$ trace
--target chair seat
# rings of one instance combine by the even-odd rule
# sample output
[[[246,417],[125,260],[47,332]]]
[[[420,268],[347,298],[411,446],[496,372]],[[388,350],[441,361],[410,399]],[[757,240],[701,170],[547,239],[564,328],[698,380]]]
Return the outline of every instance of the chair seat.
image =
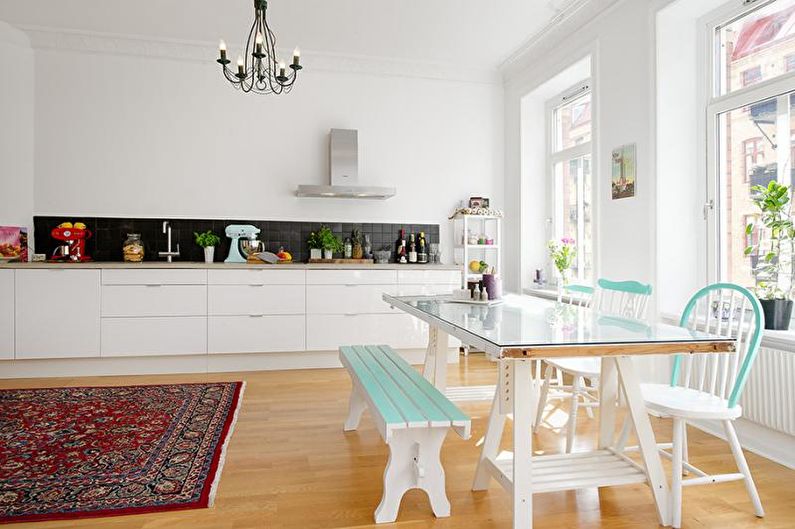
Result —
[[[673,387],[667,384],[641,384],[643,398],[649,411],[665,416],[674,416],[689,419],[734,419],[740,417],[742,413],[741,407],[738,405],[732,408],[728,408],[728,401],[708,393],[689,388]]]
[[[576,357],[574,358],[567,358],[547,359],[546,363],[565,372],[573,375],[591,379],[598,378],[601,372],[601,357]]]

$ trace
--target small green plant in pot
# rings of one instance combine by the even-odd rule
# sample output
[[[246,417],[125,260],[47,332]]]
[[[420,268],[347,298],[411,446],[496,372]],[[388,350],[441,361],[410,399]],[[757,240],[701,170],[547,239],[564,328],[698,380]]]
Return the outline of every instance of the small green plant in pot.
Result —
[[[204,249],[205,263],[211,263],[214,261],[214,255],[215,247],[221,242],[220,238],[211,231],[209,229],[208,231],[201,233],[194,232],[194,235],[196,244]]]
[[[323,259],[332,259],[334,252],[340,253],[343,249],[343,245],[339,238],[335,236],[331,230],[326,226],[321,226],[321,228],[318,232],[310,234],[308,241],[310,248],[310,257],[311,255],[311,249],[321,249],[323,252]]]
[[[791,202],[789,186],[781,184],[774,180],[766,186],[753,186],[751,199],[760,211],[759,221],[746,225],[746,236],[755,236],[757,242],[746,247],[745,253],[751,260],[755,284],[755,292],[761,303],[765,317],[765,328],[775,330],[788,330],[793,307],[792,294],[795,275],[795,226],[791,214]]]

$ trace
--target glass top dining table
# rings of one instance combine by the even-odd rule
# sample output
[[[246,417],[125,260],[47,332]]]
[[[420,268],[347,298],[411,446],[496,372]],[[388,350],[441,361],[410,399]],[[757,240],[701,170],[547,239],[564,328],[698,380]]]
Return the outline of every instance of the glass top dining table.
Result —
[[[425,296],[403,297],[384,294],[384,301],[433,325],[471,345],[476,346],[496,357],[534,357],[581,356],[585,354],[603,356],[627,354],[655,354],[679,352],[728,352],[733,350],[733,340],[671,324],[642,321],[601,314],[595,310],[536,297],[507,294],[500,303],[491,305],[475,305],[455,301],[449,296]]]

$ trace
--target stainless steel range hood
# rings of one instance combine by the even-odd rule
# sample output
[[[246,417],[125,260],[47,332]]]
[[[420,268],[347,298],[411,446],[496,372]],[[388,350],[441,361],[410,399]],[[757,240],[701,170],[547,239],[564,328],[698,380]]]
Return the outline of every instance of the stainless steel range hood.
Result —
[[[331,198],[345,198],[383,200],[390,198],[396,194],[396,189],[392,187],[386,187],[359,185],[358,162],[358,131],[345,129],[331,129],[329,145],[330,155],[330,185],[299,185],[295,196],[302,197]]]

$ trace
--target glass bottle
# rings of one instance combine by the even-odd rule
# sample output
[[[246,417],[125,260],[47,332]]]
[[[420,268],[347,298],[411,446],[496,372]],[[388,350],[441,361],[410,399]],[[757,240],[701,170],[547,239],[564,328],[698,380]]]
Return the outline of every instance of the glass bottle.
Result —
[[[344,258],[347,259],[351,259],[352,257],[353,247],[352,242],[350,238],[346,238],[344,242]]]

